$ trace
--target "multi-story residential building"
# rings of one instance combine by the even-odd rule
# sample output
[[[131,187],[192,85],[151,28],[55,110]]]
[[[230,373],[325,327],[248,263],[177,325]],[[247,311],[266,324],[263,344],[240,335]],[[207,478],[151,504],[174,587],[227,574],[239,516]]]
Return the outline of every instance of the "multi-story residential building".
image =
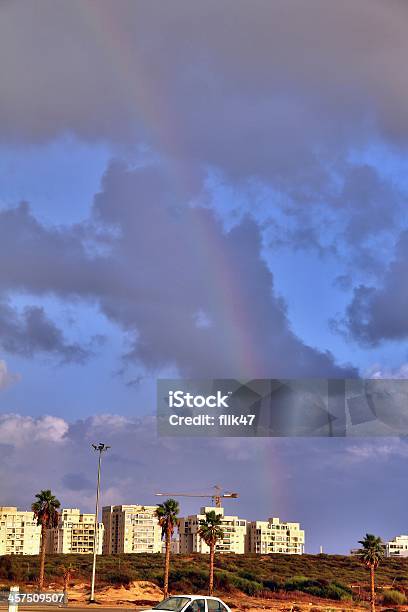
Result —
[[[48,551],[54,553],[75,553],[90,554],[94,552],[95,518],[94,514],[82,514],[79,509],[62,509],[60,514],[58,527],[48,531],[47,545]],[[104,527],[99,521],[98,525],[97,542],[97,554],[102,554],[103,537]]]
[[[385,543],[385,548],[387,558],[388,557],[398,556],[399,557],[408,557],[408,535],[401,535],[396,537],[390,541]]]
[[[206,512],[214,511],[222,516],[222,527],[225,536],[216,545],[217,552],[242,554],[246,552],[261,554],[275,553],[294,554],[303,554],[305,536],[298,523],[285,523],[276,518],[271,518],[266,521],[247,521],[236,516],[225,516],[223,508],[203,507],[199,514],[179,519],[178,538],[172,541],[171,548],[173,553],[189,554],[194,552],[209,553],[209,548],[199,536],[200,520],[205,519]],[[157,506],[130,505],[106,506],[102,511],[102,523],[98,523],[97,546],[97,554],[138,553],[163,553],[163,546],[160,527],[155,514]],[[0,507],[0,555],[9,554],[19,554],[32,555],[39,554],[41,537],[41,527],[37,525],[33,512],[19,510],[15,507]],[[57,527],[48,532],[47,545],[48,551],[54,553],[93,553],[94,539],[94,514],[82,514],[79,509],[62,509]],[[402,535],[385,544],[387,556],[408,556],[408,536]]]
[[[32,511],[26,511],[18,510],[17,507],[0,507],[0,555],[18,554],[21,555],[35,555],[39,553],[41,536],[41,527],[37,526],[37,522]]]
[[[178,538],[175,538],[171,540],[170,547],[171,554],[179,554],[180,552],[180,543]],[[166,547],[166,543],[164,539],[162,542],[162,553],[165,553]]]
[[[246,552],[250,553],[265,554],[273,553],[294,554],[304,554],[305,533],[300,528],[299,523],[293,523],[281,522],[279,518],[271,518],[266,521],[252,521],[248,523],[246,547]]]
[[[245,551],[245,545],[247,521],[236,516],[225,516],[223,508],[203,507],[201,510],[201,514],[188,516],[179,520],[179,547],[180,553],[185,554],[196,552],[205,553],[209,553],[209,548],[206,543],[202,540],[198,534],[200,526],[200,520],[205,519],[205,512],[214,511],[222,516],[222,527],[224,534],[223,539],[218,542],[216,546],[216,551],[223,553],[232,553],[243,554]]]
[[[128,505],[102,507],[102,519],[104,526],[104,533],[103,554],[131,553],[160,553],[162,549],[161,534],[161,530],[155,513],[158,506]]]

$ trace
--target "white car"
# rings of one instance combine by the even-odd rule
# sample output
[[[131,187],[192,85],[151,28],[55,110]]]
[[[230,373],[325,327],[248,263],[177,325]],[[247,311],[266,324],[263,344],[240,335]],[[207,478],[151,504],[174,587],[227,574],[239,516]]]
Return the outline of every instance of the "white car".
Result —
[[[231,612],[230,608],[222,601],[215,597],[196,595],[178,595],[169,597],[155,606],[154,608],[144,611],[147,612],[153,612],[157,610],[165,612]]]

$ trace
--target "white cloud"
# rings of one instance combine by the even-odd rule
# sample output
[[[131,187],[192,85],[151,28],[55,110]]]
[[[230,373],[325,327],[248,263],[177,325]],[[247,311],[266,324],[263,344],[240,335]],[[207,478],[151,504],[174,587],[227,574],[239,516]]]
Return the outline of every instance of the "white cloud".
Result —
[[[200,309],[193,315],[193,319],[195,324],[197,328],[201,328],[205,329],[210,327],[212,326],[212,322],[206,312],[205,312],[201,309]]]
[[[396,368],[390,368],[384,367],[379,364],[375,364],[368,370],[367,377],[375,379],[408,379],[408,363],[403,363],[400,367]]]
[[[346,451],[348,455],[348,459],[353,462],[376,461],[381,461],[396,457],[404,458],[408,457],[408,445],[405,441],[398,438],[391,438],[387,441],[369,442],[364,442],[360,444],[353,444],[347,447]]]
[[[115,432],[116,433],[121,431],[125,429],[129,426],[129,419],[124,416],[116,414],[102,414],[93,416],[90,422],[88,430],[88,435],[95,435],[99,433],[108,431],[111,433]]]
[[[70,426],[64,419],[58,417],[46,415],[36,419],[28,416],[23,416],[16,414],[4,414],[0,416],[0,443],[14,446],[19,448],[28,444],[35,444],[39,442],[44,442],[59,443],[63,442]]]

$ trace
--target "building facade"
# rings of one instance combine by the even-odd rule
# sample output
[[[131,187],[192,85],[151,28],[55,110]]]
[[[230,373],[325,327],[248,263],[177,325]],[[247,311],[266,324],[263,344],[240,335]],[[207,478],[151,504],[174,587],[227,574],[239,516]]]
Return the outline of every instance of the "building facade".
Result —
[[[58,527],[48,531],[47,544],[48,552],[65,554],[69,553],[90,554],[94,553],[95,519],[95,515],[81,513],[79,509],[62,509],[60,514]],[[98,523],[97,544],[97,554],[102,554],[103,536],[104,527],[102,523]]]
[[[218,542],[216,546],[216,551],[220,553],[231,553],[242,554],[245,552],[245,548],[247,521],[236,516],[225,516],[223,508],[203,507],[200,514],[188,516],[179,520],[179,549],[181,554],[187,554],[195,552],[204,553],[209,553],[209,548],[206,543],[202,540],[198,534],[200,526],[200,520],[205,519],[205,512],[214,511],[222,516],[222,527],[224,534],[223,539]]]
[[[0,507],[0,555],[18,554],[21,555],[34,555],[39,554],[41,537],[41,527],[37,526],[37,522],[32,511],[26,511],[18,510],[17,507]]]
[[[102,514],[102,519],[104,526],[103,554],[108,554],[131,553],[160,553],[162,549],[161,530],[155,513],[158,506],[126,505],[110,506],[103,507]]]
[[[246,546],[246,552],[250,553],[261,554],[279,553],[286,554],[303,554],[304,550],[305,536],[304,531],[300,529],[300,523],[295,523],[281,522],[279,518],[271,518],[266,521],[252,521],[248,523]]]
[[[385,546],[386,556],[389,557],[408,557],[408,535],[401,535],[395,537],[392,541],[386,542]]]
[[[172,555],[181,553],[180,552],[180,546],[179,539],[174,537],[171,541],[170,546],[170,550]],[[165,540],[162,540],[162,548],[161,552],[164,554],[166,550],[166,545]]]
[[[271,518],[266,521],[248,521],[237,516],[225,515],[223,508],[203,507],[198,514],[180,518],[178,526],[178,537],[172,541],[171,548],[173,554],[208,553],[210,549],[199,536],[200,520],[205,519],[206,512],[214,511],[222,516],[221,524],[225,536],[216,545],[216,552],[241,554],[245,553],[262,554],[276,553],[289,554],[304,554],[305,534],[298,523],[281,522],[279,518]],[[160,528],[156,515],[157,506],[129,505],[107,506],[102,509],[102,523],[98,523],[97,544],[97,554],[142,553],[159,553],[164,551]],[[41,527],[37,525],[33,512],[19,510],[15,507],[0,507],[0,555],[12,554],[33,555],[39,554],[41,538]],[[94,549],[94,515],[81,513],[79,509],[63,509],[60,514],[58,527],[48,531],[47,550],[52,553],[71,553],[92,554]],[[408,556],[408,535],[402,535],[385,544],[387,556]]]

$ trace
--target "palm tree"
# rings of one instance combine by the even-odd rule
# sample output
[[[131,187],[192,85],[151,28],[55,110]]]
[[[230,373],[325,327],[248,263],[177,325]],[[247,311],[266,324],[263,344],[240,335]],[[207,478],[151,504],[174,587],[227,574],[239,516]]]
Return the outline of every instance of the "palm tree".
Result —
[[[159,524],[162,529],[162,539],[165,539],[165,557],[164,580],[164,599],[168,598],[169,574],[170,563],[171,541],[172,537],[177,521],[177,516],[179,512],[179,505],[177,501],[170,498],[163,503],[158,505],[156,512]]]
[[[198,531],[199,536],[210,547],[210,562],[209,585],[209,595],[213,595],[214,571],[214,564],[215,548],[217,541],[224,537],[224,532],[221,527],[222,521],[222,515],[218,514],[213,510],[205,513],[205,518],[200,520],[200,527]]]
[[[44,583],[44,572],[47,536],[47,530],[58,526],[59,513],[60,503],[58,499],[54,496],[50,490],[41,490],[39,494],[35,494],[36,500],[32,505],[32,510],[37,520],[37,525],[41,526],[41,538],[40,559],[39,582],[39,589],[42,590]]]
[[[384,546],[381,538],[371,534],[366,534],[365,538],[358,542],[363,546],[359,551],[359,556],[361,560],[370,570],[370,592],[371,612],[375,612],[375,571],[384,556]]]
[[[63,592],[65,597],[65,601],[67,604],[68,600],[68,590],[70,583],[72,575],[74,572],[74,570],[71,563],[67,564],[69,565],[61,565],[61,569],[64,582]]]

